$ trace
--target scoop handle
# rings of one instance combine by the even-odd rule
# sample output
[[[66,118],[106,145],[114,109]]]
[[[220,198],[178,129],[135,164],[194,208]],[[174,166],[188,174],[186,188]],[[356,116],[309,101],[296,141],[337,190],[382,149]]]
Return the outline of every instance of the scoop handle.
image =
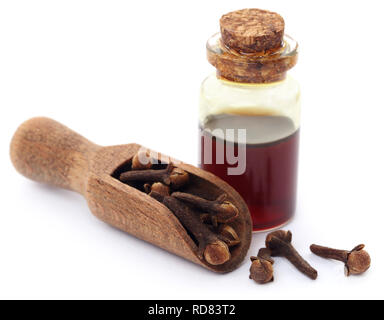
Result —
[[[10,150],[11,159],[15,167],[22,175],[35,181],[49,184],[55,186],[71,190],[84,194],[90,166],[90,162],[94,154],[100,147],[94,144],[78,134],[61,124],[49,118],[34,118],[27,121],[20,126],[16,132],[12,140]]]

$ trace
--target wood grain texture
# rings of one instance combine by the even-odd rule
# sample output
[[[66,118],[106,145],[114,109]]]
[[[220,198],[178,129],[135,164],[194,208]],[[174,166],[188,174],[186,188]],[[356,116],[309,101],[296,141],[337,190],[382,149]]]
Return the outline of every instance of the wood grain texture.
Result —
[[[34,118],[21,125],[12,140],[10,152],[12,161],[15,167],[20,173],[29,178],[36,181],[75,191],[83,194],[87,180],[87,175],[89,174],[90,162],[93,156],[101,148],[64,126],[54,121],[47,118]]]
[[[46,118],[34,118],[21,125],[15,134],[11,144],[11,159],[17,170],[25,176],[33,180],[68,189],[81,193],[86,198],[91,211],[97,217],[103,221],[138,238],[151,243],[161,248],[184,258],[215,272],[222,273],[230,272],[237,268],[244,259],[251,242],[252,225],[250,216],[247,206],[239,194],[225,182],[217,177],[196,167],[185,164],[175,165],[185,170],[191,175],[191,182],[185,192],[192,192],[213,199],[224,192],[228,194],[228,198],[240,211],[240,217],[230,225],[238,232],[242,244],[232,250],[232,259],[221,266],[212,266],[197,257],[197,246],[177,219],[169,209],[146,194],[115,179],[113,175],[116,170],[130,161],[139,150],[141,146],[136,144],[108,147],[97,146],[66,127],[53,120]]]

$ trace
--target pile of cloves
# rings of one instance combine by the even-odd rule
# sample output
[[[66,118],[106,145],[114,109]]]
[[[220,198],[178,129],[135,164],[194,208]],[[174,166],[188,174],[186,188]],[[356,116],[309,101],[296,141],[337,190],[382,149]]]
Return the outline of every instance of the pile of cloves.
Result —
[[[232,222],[239,216],[239,211],[231,202],[227,201],[227,195],[223,194],[219,196],[214,200],[210,200],[188,193],[180,192],[190,181],[188,172],[176,167],[171,163],[167,164],[166,168],[154,168],[155,161],[148,160],[148,154],[144,154],[140,152],[132,159],[131,169],[120,174],[119,180],[122,182],[138,188],[165,205],[175,215],[186,230],[193,236],[198,248],[197,253],[200,259],[205,259],[205,261],[211,265],[222,265],[231,259],[231,248],[240,244],[240,239],[233,227],[228,224]]]
[[[292,233],[289,231],[279,230],[268,234],[265,241],[266,247],[259,250],[257,257],[251,257],[250,279],[254,280],[256,283],[263,284],[268,283],[274,280],[273,271],[274,260],[271,258],[276,256],[284,257],[290,261],[296,268],[311,279],[316,281],[318,273],[306,260],[304,260],[292,245]],[[341,261],[345,264],[346,275],[348,276],[352,274],[357,275],[364,273],[369,269],[371,262],[369,254],[364,249],[365,245],[358,245],[352,251],[334,249],[311,244],[310,250],[315,254],[321,257]]]

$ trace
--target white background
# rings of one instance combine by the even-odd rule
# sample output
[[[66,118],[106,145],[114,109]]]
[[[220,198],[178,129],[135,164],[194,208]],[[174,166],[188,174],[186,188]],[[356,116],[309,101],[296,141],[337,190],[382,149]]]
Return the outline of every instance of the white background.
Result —
[[[320,298],[383,298],[384,243],[383,238],[384,205],[383,200],[384,165],[383,40],[384,21],[380,1],[206,1],[202,2],[190,1],[13,1],[0,1],[0,153],[1,176],[0,249],[0,298],[99,298],[146,299],[191,298],[214,299]],[[263,287],[248,280],[249,257],[239,269],[229,275],[217,275],[105,225],[90,214],[85,201],[80,195],[34,183],[17,174],[9,160],[9,142],[18,125],[32,116],[48,116],[60,121],[99,144],[108,145],[136,142],[191,163],[197,163],[197,119],[199,86],[204,77],[213,72],[205,57],[205,41],[219,29],[218,19],[227,11],[255,6],[279,12],[286,18],[286,32],[299,41],[301,48],[299,63],[292,73],[302,84],[303,103],[298,210],[296,217],[287,228],[293,231],[293,244],[319,271],[318,281],[308,280],[283,259],[278,259],[275,266],[275,283]],[[345,278],[342,263],[322,260],[309,252],[311,242],[347,249],[364,242],[372,257],[372,267],[364,276]],[[254,255],[263,244],[264,234],[254,235],[249,255]]]

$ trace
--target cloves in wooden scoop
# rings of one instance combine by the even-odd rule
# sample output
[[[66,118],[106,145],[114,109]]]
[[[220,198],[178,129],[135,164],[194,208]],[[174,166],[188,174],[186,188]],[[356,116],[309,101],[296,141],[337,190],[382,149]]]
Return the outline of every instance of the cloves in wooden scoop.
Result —
[[[218,235],[213,232],[201,221],[199,216],[194,213],[186,204],[172,196],[165,196],[153,191],[151,196],[162,203],[172,211],[186,229],[194,236],[198,243],[198,256],[205,259],[210,265],[221,265],[230,260],[231,254],[227,244],[225,242],[226,238],[220,234]]]
[[[75,191],[85,196],[93,214],[101,220],[121,230],[217,273],[231,272],[237,268],[245,257],[251,242],[252,223],[250,214],[245,202],[235,190],[219,178],[199,168],[186,164],[180,164],[177,168],[171,164],[164,170],[166,161],[170,162],[170,158],[151,151],[153,167],[149,169],[140,167],[146,163],[136,154],[145,148],[134,143],[122,146],[100,147],[66,127],[50,119],[44,118],[34,118],[21,125],[12,139],[10,151],[12,161],[16,169],[25,176],[35,181]],[[226,242],[228,238],[216,233],[217,229],[200,221],[200,214],[206,213],[170,197],[169,193],[179,190],[185,192],[195,191],[210,198],[225,192],[239,211],[239,217],[231,225],[237,232],[241,242],[237,247],[230,251]],[[152,197],[155,192],[164,198],[168,197],[166,204],[170,210],[174,209],[177,214],[172,214],[164,205],[152,199],[142,191],[150,192]],[[128,183],[125,185],[119,181],[120,176]]]

